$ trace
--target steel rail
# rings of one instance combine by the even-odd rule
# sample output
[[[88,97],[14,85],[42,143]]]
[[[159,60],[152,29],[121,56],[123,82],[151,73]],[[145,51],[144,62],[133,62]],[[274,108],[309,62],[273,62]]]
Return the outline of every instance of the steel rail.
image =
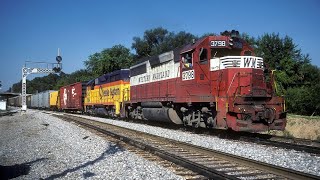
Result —
[[[147,136],[154,138],[161,139],[161,142],[165,142],[169,144],[158,147],[154,144],[150,143],[150,141],[146,142],[140,141],[132,137],[108,130],[92,125],[93,121],[82,117],[78,117],[67,115],[61,116],[60,114],[59,118],[65,119],[69,121],[73,121],[82,125],[96,130],[104,134],[106,134],[121,140],[127,143],[153,153],[165,159],[185,167],[193,171],[197,172],[206,176],[209,178],[220,179],[239,179],[238,177],[233,175],[229,175],[218,170],[214,168],[205,165],[204,166],[205,162],[200,163],[195,161],[190,158],[193,156],[199,157],[199,155],[190,154],[189,157],[184,157],[180,155],[190,150],[192,152],[199,152],[200,156],[207,157],[211,157],[220,158],[227,161],[232,162],[243,165],[250,168],[257,169],[261,171],[265,174],[272,174],[276,175],[276,178],[299,179],[319,179],[320,177],[314,175],[308,174],[290,169],[284,168],[253,160],[217,151],[197,146],[182,142],[177,141],[148,134],[142,132],[138,132],[133,130],[104,123],[95,121],[95,123],[102,124],[106,126],[113,127],[121,130],[121,132],[136,132],[138,137]],[[178,155],[163,148],[165,146],[169,145],[174,145],[174,148],[183,149],[183,151],[176,151],[181,153]],[[90,124],[82,122],[79,119],[90,121]],[[256,175],[260,175],[257,172]],[[74,119],[77,118],[78,120]]]

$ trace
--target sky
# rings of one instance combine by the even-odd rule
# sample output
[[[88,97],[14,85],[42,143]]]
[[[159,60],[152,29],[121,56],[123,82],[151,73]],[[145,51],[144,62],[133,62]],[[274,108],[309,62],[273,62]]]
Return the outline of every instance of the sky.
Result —
[[[27,60],[36,62],[43,61],[54,63],[58,48],[61,49],[63,72],[70,73],[85,68],[84,62],[92,54],[120,43],[130,49],[135,36],[142,37],[145,30],[162,27],[171,32],[185,31],[200,36],[206,33],[217,33],[234,29],[254,37],[260,36],[266,33],[278,33],[282,38],[286,35],[292,38],[304,54],[310,54],[311,63],[320,67],[320,50],[318,45],[320,38],[320,0],[270,0],[266,1],[258,0],[230,0],[226,1],[210,0],[197,1],[193,0],[160,0],[156,1],[146,0],[37,0],[0,0],[0,81],[2,81],[2,91],[7,90],[14,84],[21,80],[21,70]],[[32,68],[41,67],[36,64],[27,64],[27,67]],[[29,80],[37,75],[28,75]]]

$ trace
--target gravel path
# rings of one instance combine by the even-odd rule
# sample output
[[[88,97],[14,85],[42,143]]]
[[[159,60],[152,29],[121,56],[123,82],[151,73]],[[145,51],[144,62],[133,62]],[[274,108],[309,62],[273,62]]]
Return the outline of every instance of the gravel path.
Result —
[[[5,179],[15,177],[18,179],[111,179],[182,179],[181,177],[174,174],[168,170],[152,162],[146,160],[138,156],[123,149],[115,144],[108,142],[102,138],[73,124],[61,120],[50,115],[33,110],[28,110],[26,114],[17,113],[11,116],[0,117],[0,177]]]
[[[204,147],[211,149],[218,150],[224,152],[229,153],[256,160],[279,166],[293,169],[299,171],[305,172],[319,176],[320,176],[320,157],[316,155],[308,153],[301,152],[293,150],[284,149],[251,143],[242,142],[233,140],[220,139],[220,138],[207,135],[194,134],[190,132],[183,132],[179,130],[164,129],[164,128],[138,124],[127,122],[108,119],[102,118],[85,116],[88,118],[128,128],[148,133],[167,138],[185,142]]]

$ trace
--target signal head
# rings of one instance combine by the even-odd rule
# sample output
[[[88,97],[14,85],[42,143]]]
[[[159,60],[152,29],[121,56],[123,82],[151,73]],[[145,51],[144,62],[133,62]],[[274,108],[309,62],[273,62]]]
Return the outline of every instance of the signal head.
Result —
[[[56,55],[56,60],[59,64],[62,60],[62,57],[59,55],[57,57]]]

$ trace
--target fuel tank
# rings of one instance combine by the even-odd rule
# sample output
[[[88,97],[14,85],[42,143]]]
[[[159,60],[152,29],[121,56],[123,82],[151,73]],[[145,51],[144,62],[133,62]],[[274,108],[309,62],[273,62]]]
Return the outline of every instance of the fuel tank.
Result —
[[[157,121],[166,122],[170,122],[176,124],[183,124],[182,120],[180,118],[177,114],[175,110],[172,108],[163,107],[160,107],[156,108],[143,108],[142,110],[143,116],[146,120]]]

